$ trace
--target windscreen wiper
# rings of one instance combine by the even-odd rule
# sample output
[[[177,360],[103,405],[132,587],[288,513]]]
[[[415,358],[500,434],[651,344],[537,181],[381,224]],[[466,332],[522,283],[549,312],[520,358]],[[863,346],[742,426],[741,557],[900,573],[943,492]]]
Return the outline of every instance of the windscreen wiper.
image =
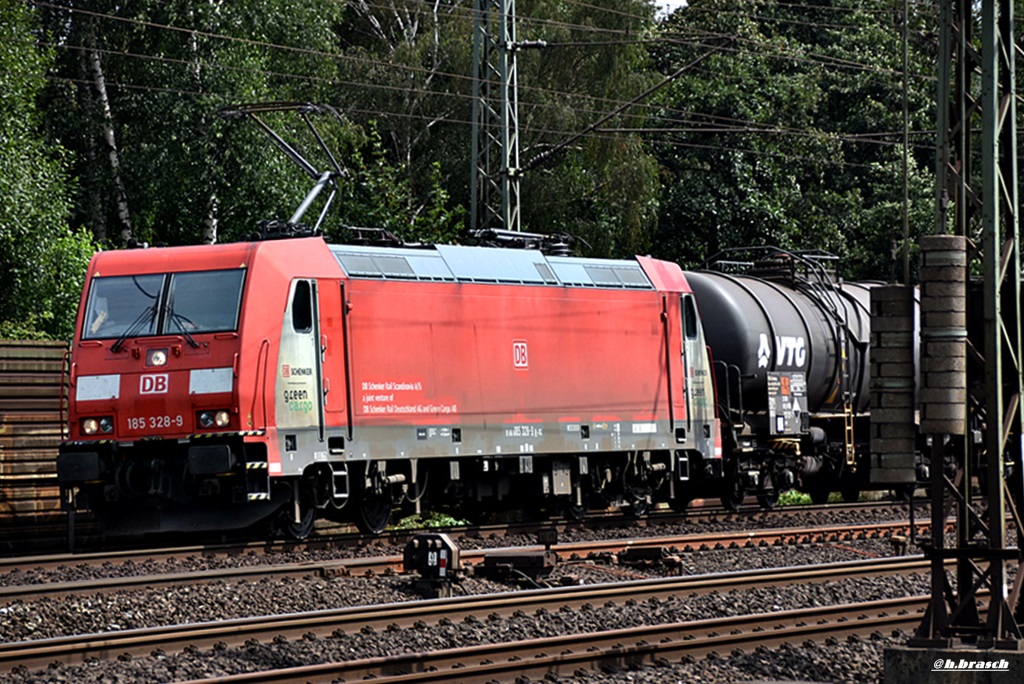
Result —
[[[178,330],[192,348],[199,348],[199,345],[185,327],[185,323],[195,325],[189,318],[181,314],[174,312],[172,312],[170,316],[170,320],[177,325]]]
[[[153,322],[156,312],[156,305],[151,305],[142,311],[134,321],[117,339],[111,347],[111,351],[117,353],[122,349],[127,339],[139,331],[144,324]]]

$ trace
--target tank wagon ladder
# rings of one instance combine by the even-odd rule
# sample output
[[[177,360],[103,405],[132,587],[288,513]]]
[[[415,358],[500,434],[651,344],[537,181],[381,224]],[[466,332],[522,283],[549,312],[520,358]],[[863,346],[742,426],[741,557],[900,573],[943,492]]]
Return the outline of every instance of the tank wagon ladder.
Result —
[[[856,469],[856,456],[854,442],[854,415],[848,365],[846,320],[840,327],[841,365],[841,386],[844,420],[844,439],[845,457],[847,468]]]
[[[814,300],[818,302],[823,312],[834,321],[837,333],[836,337],[840,359],[839,390],[842,403],[845,465],[852,471],[856,469],[856,456],[854,426],[854,413],[849,364],[849,323],[843,310],[837,304],[843,296],[835,277],[831,276],[823,265],[814,260],[807,260],[816,276],[815,282],[803,279],[809,286]]]

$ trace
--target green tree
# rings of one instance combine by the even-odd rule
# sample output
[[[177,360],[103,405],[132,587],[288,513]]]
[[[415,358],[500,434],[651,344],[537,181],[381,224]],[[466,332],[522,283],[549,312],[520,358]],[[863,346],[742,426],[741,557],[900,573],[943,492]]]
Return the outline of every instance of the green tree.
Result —
[[[194,0],[90,0],[48,8],[48,25],[58,32],[61,48],[58,72],[63,80],[49,91],[48,110],[58,114],[51,124],[51,135],[66,141],[77,153],[76,173],[82,180],[75,213],[105,243],[119,247],[128,236],[149,243],[183,244],[238,239],[253,235],[262,219],[288,219],[313,184],[258,128],[217,116],[222,107],[273,101],[327,103],[348,114],[354,91],[341,66],[353,61],[341,53],[341,20],[345,5],[331,0],[262,0],[253,3],[201,2]],[[344,223],[369,214],[366,203],[402,196],[402,202],[383,202],[375,214],[388,213],[386,224],[408,226],[439,208],[437,169],[427,164],[407,173],[408,162],[391,154],[385,160],[380,148],[357,122],[327,126],[322,133],[348,173],[338,180],[341,201],[324,228],[335,235]],[[322,164],[305,123],[293,113],[273,113],[262,118],[288,142],[303,150],[314,164]],[[376,194],[361,192],[372,185]]]
[[[256,131],[221,120],[216,113],[225,106],[273,100],[323,101],[333,68],[334,44],[333,24],[340,6],[331,0],[262,0],[256,3],[132,0],[125,2],[91,0],[48,9],[48,24],[58,32],[61,47],[59,73],[66,85],[50,90],[49,111],[71,113],[55,121],[51,131],[78,152],[76,171],[82,182],[75,213],[100,237],[117,246],[121,241],[107,226],[123,225],[117,184],[122,182],[132,236],[139,241],[179,244],[232,239],[252,232],[259,219],[280,215],[282,206],[296,207],[306,189],[299,183],[278,183],[289,163]],[[116,152],[119,162],[116,170],[109,161]]]
[[[341,217],[342,225],[330,232],[329,236],[343,238],[345,226],[385,229],[407,242],[418,242],[447,244],[457,241],[464,227],[465,212],[463,208],[451,206],[450,197],[443,182],[440,166],[437,162],[432,166],[422,184],[427,190],[425,201],[420,201],[411,187],[406,169],[389,164],[380,137],[372,126],[368,143],[359,149],[353,150],[350,163],[353,174],[352,182],[343,184]]]
[[[659,167],[641,133],[650,103],[645,98],[625,106],[661,79],[650,69],[647,46],[653,38],[654,14],[651,4],[643,0],[600,0],[582,5],[558,0],[537,0],[520,5],[519,40],[543,40],[548,47],[520,52],[520,109],[522,164],[528,166],[522,181],[522,218],[525,228],[542,232],[563,232],[580,237],[589,248],[582,251],[593,256],[625,256],[649,252],[659,204]],[[547,156],[543,163],[533,161]]]
[[[338,63],[346,110],[356,122],[377,121],[388,160],[407,174],[413,215],[421,213],[435,195],[432,169],[440,168],[440,180],[450,193],[453,204],[469,207],[472,91],[473,2],[427,3],[416,0],[357,1],[351,2],[338,33],[342,36],[345,58]],[[598,0],[585,4],[554,0],[533,0],[517,3],[518,41],[547,41],[548,48],[518,51],[520,165],[582,131],[642,91],[651,82],[644,43],[654,22],[653,7],[645,0]],[[644,107],[631,108],[606,125],[617,130],[591,133],[535,168],[526,171],[522,181],[521,217],[523,230],[579,235],[594,255],[624,255],[648,250],[655,219],[659,189],[657,165],[639,134],[627,131],[639,128]]]
[[[40,116],[35,99],[43,87],[51,55],[37,46],[38,28],[29,6],[18,0],[0,0],[0,197],[5,198],[0,204],[0,272],[5,273],[0,295],[0,337],[44,336],[68,340],[72,333],[75,311],[92,245],[86,233],[68,228],[69,199],[65,171],[66,159],[59,147],[45,143],[40,127]]]
[[[472,0],[433,3],[416,0],[349,1],[337,32],[343,57],[337,62],[337,85],[334,100],[342,112],[380,139],[362,155],[401,173],[394,178],[406,205],[400,212],[409,220],[429,212],[437,197],[437,183],[444,185],[453,205],[468,206],[470,93],[472,69]]]
[[[902,242],[902,159],[899,144],[902,128],[901,17],[894,25],[891,5],[840,0],[808,5],[769,1],[693,0],[660,27],[664,40],[651,50],[655,65],[664,73],[692,64],[661,97],[658,157],[663,170],[664,198],[659,224],[658,253],[692,267],[725,247],[773,245],[793,249],[825,249],[844,257],[847,276],[885,278],[895,274],[892,244]],[[928,145],[910,152],[912,238],[931,227],[927,210],[932,200]],[[911,131],[933,129],[931,84],[917,76],[910,83]],[[911,72],[930,75],[934,64],[934,46],[920,31],[929,19],[915,6]]]

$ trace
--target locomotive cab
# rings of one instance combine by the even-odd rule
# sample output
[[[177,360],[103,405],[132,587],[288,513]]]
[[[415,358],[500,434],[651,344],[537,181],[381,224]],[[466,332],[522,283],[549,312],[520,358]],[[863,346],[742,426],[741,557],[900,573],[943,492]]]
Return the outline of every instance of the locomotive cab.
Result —
[[[68,438],[61,446],[57,461],[58,479],[66,493],[63,499],[70,508],[85,505],[95,513],[106,531],[114,534],[209,529],[215,519],[254,490],[266,489],[246,464],[267,458],[255,444],[245,444],[243,437],[256,432],[249,416],[240,411],[242,394],[238,383],[248,266],[243,249],[216,249],[204,259],[175,258],[165,250],[99,253],[90,265],[71,357]],[[237,524],[244,525],[266,516],[271,502],[251,506]]]

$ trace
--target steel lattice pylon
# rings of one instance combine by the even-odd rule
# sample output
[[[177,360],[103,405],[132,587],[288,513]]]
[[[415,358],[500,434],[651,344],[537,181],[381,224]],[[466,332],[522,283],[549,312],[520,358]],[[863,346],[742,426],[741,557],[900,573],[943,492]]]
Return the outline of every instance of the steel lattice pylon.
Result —
[[[949,647],[959,640],[983,647],[1019,648],[1022,636],[1012,610],[1019,600],[1022,572],[1012,592],[1007,587],[1007,563],[1020,557],[1019,548],[1007,547],[1005,516],[1007,509],[1016,517],[1019,540],[1021,527],[1012,496],[1007,496],[1006,465],[1020,470],[1022,457],[1020,277],[1013,6],[1012,0],[982,0],[980,21],[976,14],[978,4],[969,0],[943,0],[941,13],[938,98],[937,233],[961,235],[968,241],[967,276],[975,281],[982,276],[982,301],[968,299],[967,320],[984,320],[984,341],[979,349],[968,340],[968,355],[983,372],[985,382],[963,408],[970,427],[964,435],[932,435],[932,538],[925,550],[932,562],[932,596],[928,612],[911,645]],[[944,440],[955,446],[956,476],[950,480],[938,445]],[[957,531],[955,547],[945,541],[945,520],[950,507],[956,511]],[[947,559],[957,560],[956,587],[949,586],[943,563]],[[978,509],[971,497],[974,478],[978,479],[987,508]],[[985,587],[990,590],[988,617],[982,620],[978,596]],[[982,35],[980,52],[972,35],[978,27]],[[980,172],[976,166],[975,145],[980,145]]]
[[[471,226],[473,230],[500,229],[518,231],[520,227],[520,200],[517,79],[516,57],[515,0],[474,0],[474,27],[473,134],[471,184]]]

